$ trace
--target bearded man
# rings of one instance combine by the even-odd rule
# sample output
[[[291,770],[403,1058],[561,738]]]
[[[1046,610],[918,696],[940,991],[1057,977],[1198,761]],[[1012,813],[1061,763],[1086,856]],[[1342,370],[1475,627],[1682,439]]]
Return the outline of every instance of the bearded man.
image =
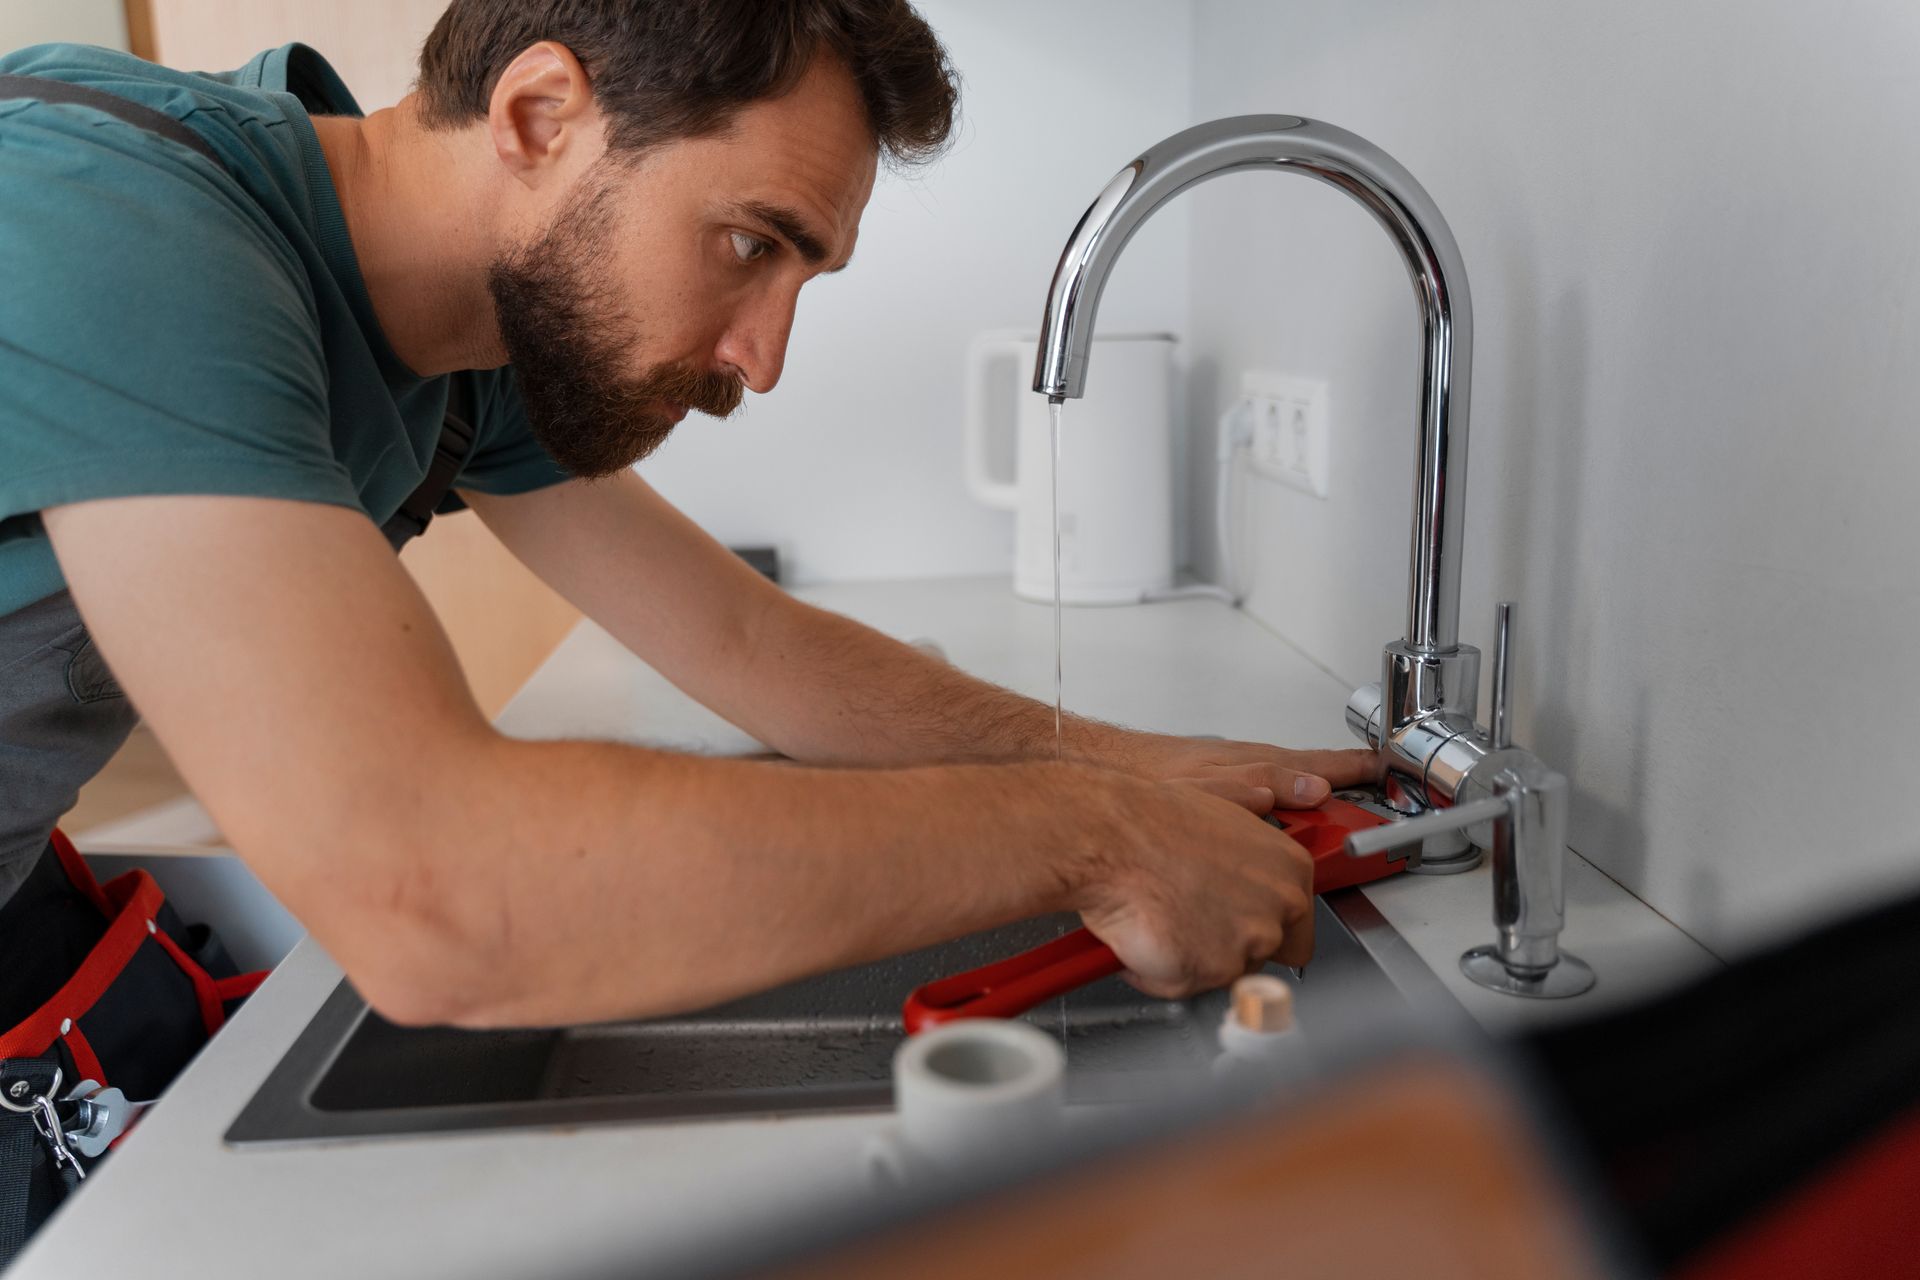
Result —
[[[1052,711],[780,592],[668,505],[632,470],[690,410],[721,417],[778,383],[800,289],[849,265],[878,166],[928,160],[950,135],[956,83],[935,34],[904,0],[454,0],[423,48],[418,87],[396,106],[365,117],[322,57],[296,44],[223,75],[185,74],[98,49],[41,45],[0,65],[0,724],[0,1027],[51,1027],[44,1057],[148,1097],[204,1038],[209,987],[187,967],[195,941],[169,919],[145,922],[163,968],[141,999],[65,1006],[121,903],[96,895],[53,827],[141,714],[238,853],[390,1020],[484,1028],[662,1015],[1044,912],[1077,910],[1147,992],[1174,997],[1223,983],[1272,957],[1300,964],[1312,946],[1309,860],[1262,816],[1372,775],[1372,755],[1178,739],[1074,719],[1056,761]],[[682,689],[797,763],[712,759],[602,742],[510,740],[478,712],[438,623],[393,554],[452,487],[520,560]]]

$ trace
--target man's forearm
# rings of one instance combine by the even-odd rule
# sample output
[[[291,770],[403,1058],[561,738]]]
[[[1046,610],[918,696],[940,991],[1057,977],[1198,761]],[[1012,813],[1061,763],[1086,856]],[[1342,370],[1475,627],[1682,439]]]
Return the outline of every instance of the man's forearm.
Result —
[[[482,1025],[547,1024],[657,1015],[709,1004],[808,974],[884,956],[1036,914],[1075,907],[1074,887],[1103,842],[1102,796],[1120,780],[1076,766],[952,767],[886,771],[820,770],[744,761],[701,759],[609,744],[501,741],[475,773],[452,829],[412,843],[417,866],[399,880],[428,890],[391,905],[340,926],[378,936],[324,938],[353,972],[355,953],[376,957],[379,972],[404,975],[399,993],[368,992],[406,1019]],[[1062,794],[1086,799],[1063,807]]]
[[[977,678],[941,660],[840,615],[795,601],[765,617],[737,686],[744,695],[730,717],[781,753],[809,762],[882,766],[940,762],[984,763],[1053,760],[1056,756],[1054,707]],[[1062,724],[1064,759],[1111,765],[1122,733],[1098,722],[1068,714]]]
[[[691,696],[785,755],[810,762],[885,766],[946,761],[1016,761],[1054,758],[1053,708],[976,679],[851,620],[799,602],[765,582],[653,492],[636,474],[628,472],[604,482],[580,482],[513,498],[467,495],[484,520],[531,568]],[[1064,755],[1111,765],[1116,731],[1077,717],[1068,721]]]

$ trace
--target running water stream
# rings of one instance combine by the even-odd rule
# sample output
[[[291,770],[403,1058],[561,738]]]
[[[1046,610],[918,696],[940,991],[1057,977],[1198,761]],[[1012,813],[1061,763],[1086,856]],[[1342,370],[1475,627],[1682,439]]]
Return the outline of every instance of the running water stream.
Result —
[[[1059,472],[1061,457],[1061,421],[1063,401],[1055,397],[1049,403],[1049,425],[1050,431],[1053,540],[1052,544],[1054,645],[1055,651],[1055,722],[1056,760],[1064,760],[1062,696],[1062,606],[1061,583],[1061,532],[1059,498]]]

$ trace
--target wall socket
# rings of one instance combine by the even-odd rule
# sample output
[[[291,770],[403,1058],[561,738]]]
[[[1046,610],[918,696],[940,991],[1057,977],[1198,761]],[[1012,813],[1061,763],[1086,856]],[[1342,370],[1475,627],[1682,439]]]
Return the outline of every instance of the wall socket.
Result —
[[[1251,405],[1252,437],[1248,464],[1258,474],[1324,499],[1329,495],[1330,416],[1328,384],[1323,380],[1263,371],[1245,371],[1242,376],[1242,393]]]

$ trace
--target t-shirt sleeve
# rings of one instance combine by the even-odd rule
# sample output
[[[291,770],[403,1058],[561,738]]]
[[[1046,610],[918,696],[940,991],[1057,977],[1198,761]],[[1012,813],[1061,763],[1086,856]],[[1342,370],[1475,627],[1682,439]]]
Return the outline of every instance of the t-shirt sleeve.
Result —
[[[542,447],[532,433],[511,367],[472,373],[477,436],[473,455],[456,480],[456,487],[496,495],[511,495],[543,488],[573,478]]]
[[[269,496],[359,507],[356,489],[331,449],[325,365],[313,298],[293,250],[233,180],[207,159],[83,108],[23,102],[0,105],[0,430],[0,540],[35,533],[34,513],[51,506],[97,498],[165,493]]]

